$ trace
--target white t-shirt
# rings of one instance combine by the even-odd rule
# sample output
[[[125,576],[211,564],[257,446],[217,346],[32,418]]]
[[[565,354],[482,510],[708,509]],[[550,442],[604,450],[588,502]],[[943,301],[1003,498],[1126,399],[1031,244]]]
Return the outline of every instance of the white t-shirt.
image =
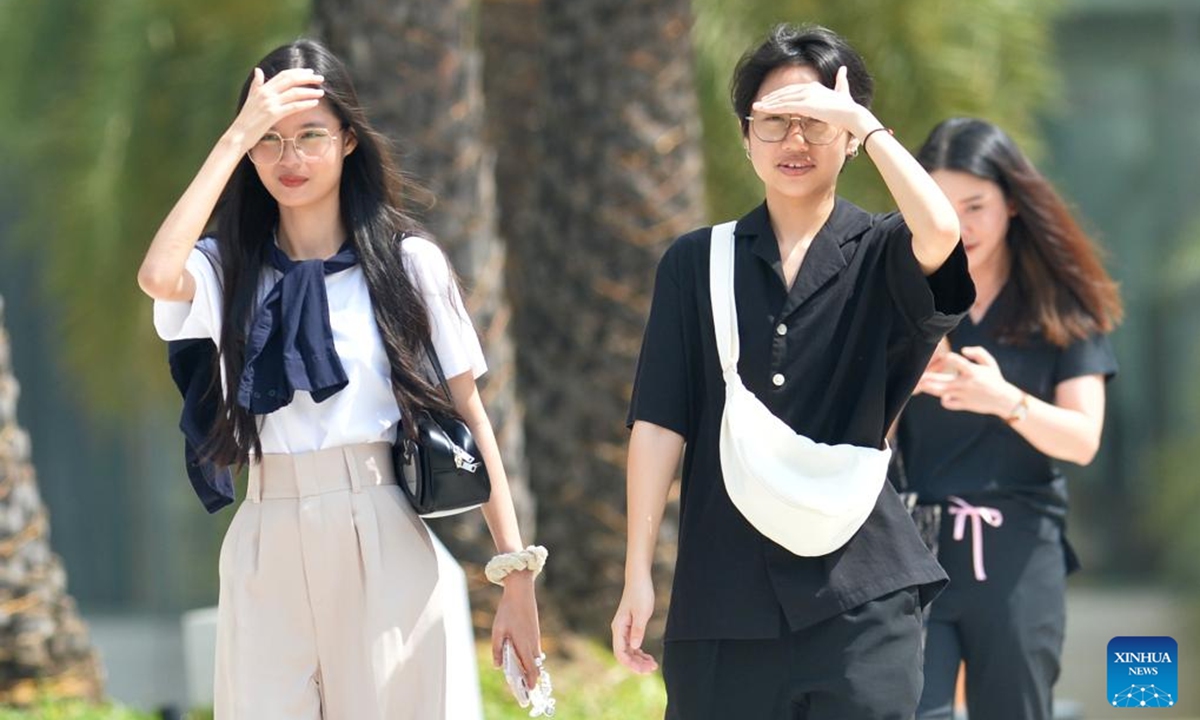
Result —
[[[263,453],[299,453],[348,444],[395,441],[400,412],[391,389],[389,365],[374,315],[362,267],[357,266],[325,276],[334,343],[349,381],[347,386],[318,405],[308,392],[297,390],[290,404],[261,418],[260,437]],[[478,379],[487,369],[481,346],[457,289],[451,282],[449,263],[439,248],[427,239],[409,235],[402,242],[406,265],[429,310],[433,345],[447,379],[469,371]],[[222,291],[217,269],[200,248],[193,249],[186,266],[196,281],[196,293],[192,302],[154,301],[154,323],[158,335],[167,341],[207,337],[220,344]],[[257,299],[259,303],[283,274],[267,265],[260,281]],[[215,257],[216,241],[206,238],[198,244]]]

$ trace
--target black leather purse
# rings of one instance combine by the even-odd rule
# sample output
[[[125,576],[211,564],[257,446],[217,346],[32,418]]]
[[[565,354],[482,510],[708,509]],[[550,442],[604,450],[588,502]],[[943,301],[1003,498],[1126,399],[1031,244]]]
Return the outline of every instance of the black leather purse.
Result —
[[[416,441],[410,439],[401,428],[393,448],[393,459],[400,486],[420,517],[438,517],[462,513],[476,508],[489,501],[491,486],[487,470],[468,427],[461,419],[420,410],[415,417]],[[441,387],[449,400],[450,392],[435,350],[426,342],[426,351],[435,370]]]

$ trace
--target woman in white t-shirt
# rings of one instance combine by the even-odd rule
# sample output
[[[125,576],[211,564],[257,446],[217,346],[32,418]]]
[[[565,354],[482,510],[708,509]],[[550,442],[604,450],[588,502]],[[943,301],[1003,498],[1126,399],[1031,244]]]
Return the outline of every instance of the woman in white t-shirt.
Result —
[[[303,39],[272,51],[259,63],[242,89],[238,114],[159,229],[139,270],[139,284],[155,301],[155,328],[166,341],[211,340],[215,359],[208,371],[221,380],[202,460],[251,468],[248,489],[221,547],[215,713],[218,720],[444,718],[445,648],[436,560],[430,535],[396,484],[389,451],[404,418],[421,409],[455,413],[470,426],[491,479],[491,500],[482,508],[505,567],[541,566],[522,542],[498,448],[474,381],[487,367],[446,256],[401,209],[399,180],[384,139],[368,124],[343,64],[319,43]],[[508,573],[492,631],[497,662],[503,641],[510,640],[530,686],[537,680],[540,642],[532,569]],[[445,374],[451,399],[427,373],[426,346],[431,345]],[[212,218],[216,232],[197,243]]]

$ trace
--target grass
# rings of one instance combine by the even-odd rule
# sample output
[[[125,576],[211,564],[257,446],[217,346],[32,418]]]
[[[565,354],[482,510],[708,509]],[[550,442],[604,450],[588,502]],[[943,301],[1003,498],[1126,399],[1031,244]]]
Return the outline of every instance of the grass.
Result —
[[[155,716],[137,712],[116,706],[98,706],[78,701],[61,701],[45,700],[32,707],[21,710],[10,708],[0,707],[0,720],[155,720]]]
[[[563,644],[563,652],[547,659],[547,669],[552,676],[556,706],[555,720],[628,720],[632,718],[662,718],[667,700],[659,675],[639,676],[618,665],[609,650],[592,641],[574,640]],[[510,694],[502,673],[492,667],[489,644],[480,644],[478,648],[485,720],[516,720],[529,717],[528,710],[520,708]]]
[[[552,675],[556,705],[555,720],[628,720],[632,718],[661,718],[665,708],[665,691],[658,675],[640,676],[626,670],[617,664],[608,649],[592,641],[573,639],[561,644],[560,651],[547,660],[547,669]],[[47,701],[23,710],[0,707],[0,720],[157,720],[156,716],[115,706],[96,706],[77,701]],[[485,720],[516,720],[528,718],[528,710],[520,708],[510,694],[502,673],[492,667],[489,643],[479,643],[477,650]],[[211,720],[211,711],[196,711],[188,715],[189,720]]]

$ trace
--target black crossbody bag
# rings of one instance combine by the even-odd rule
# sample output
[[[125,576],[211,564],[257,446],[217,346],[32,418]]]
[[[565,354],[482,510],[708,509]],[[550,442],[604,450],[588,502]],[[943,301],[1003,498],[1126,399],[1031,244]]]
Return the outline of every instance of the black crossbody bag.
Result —
[[[462,513],[479,507],[489,500],[491,485],[486,466],[481,457],[472,434],[465,423],[459,417],[422,410],[415,413],[415,418],[402,418],[401,423],[415,421],[416,441],[409,438],[401,427],[392,451],[395,469],[401,489],[408,498],[419,516],[432,518]],[[437,354],[430,343],[426,341],[426,351],[436,373],[440,386],[452,405],[453,400]]]

